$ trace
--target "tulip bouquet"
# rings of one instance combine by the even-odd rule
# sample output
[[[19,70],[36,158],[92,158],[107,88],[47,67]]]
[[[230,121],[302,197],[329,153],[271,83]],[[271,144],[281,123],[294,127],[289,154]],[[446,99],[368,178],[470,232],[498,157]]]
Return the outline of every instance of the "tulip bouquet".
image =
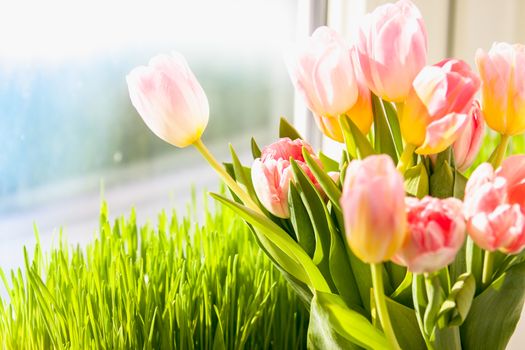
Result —
[[[127,78],[132,103],[154,133],[177,147],[195,146],[231,190],[232,199],[212,192],[211,196],[240,215],[249,225],[257,241],[311,310],[308,340],[310,348],[377,349],[504,349],[519,319],[525,294],[525,155],[505,156],[511,137],[525,132],[525,46],[497,43],[487,52],[480,50],[475,54],[479,75],[465,62],[452,58],[428,65],[426,29],[419,10],[408,0],[382,6],[364,18],[355,43],[349,45],[337,32],[327,27],[318,28],[308,40],[289,51],[286,61],[294,86],[312,112],[322,133],[342,144],[341,157],[337,161],[313,149],[285,119],[281,119],[279,140],[263,148],[251,139],[252,166],[243,165],[231,146],[232,162],[220,165],[200,139],[208,120],[209,109],[206,96],[181,54],[161,55],[152,59],[147,67],[135,68]],[[502,137],[489,158],[475,169],[470,169],[482,143],[485,123]],[[481,101],[475,98],[481,87]],[[473,171],[468,179],[465,170]]]

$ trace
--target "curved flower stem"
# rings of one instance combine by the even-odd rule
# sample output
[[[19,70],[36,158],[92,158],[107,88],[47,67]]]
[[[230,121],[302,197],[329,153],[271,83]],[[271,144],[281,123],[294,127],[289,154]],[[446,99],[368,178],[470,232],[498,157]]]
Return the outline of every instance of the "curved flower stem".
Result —
[[[482,286],[484,290],[490,284],[493,271],[493,269],[494,253],[490,252],[491,251],[486,250],[484,254],[484,258],[482,276]]]
[[[391,322],[389,316],[386,303],[384,296],[384,289],[382,273],[382,263],[377,263],[375,264],[370,264],[372,274],[373,290],[376,308],[380,321],[382,327],[387,339],[395,350],[401,350],[394,333]]]
[[[499,144],[491,155],[489,159],[489,161],[492,165],[494,169],[498,168],[501,164],[504,158],[511,136],[502,134],[501,137]]]
[[[397,165],[397,169],[404,175],[404,174],[407,169],[412,163],[412,157],[414,152],[416,148],[416,146],[409,143],[408,142],[405,146],[405,147]]]
[[[199,139],[193,144],[195,147],[212,167],[226,184],[242,201],[247,207],[259,213],[261,213],[259,206],[255,203],[248,193],[244,191],[232,177],[228,174],[224,168],[216,159],[202,141],[203,140]]]

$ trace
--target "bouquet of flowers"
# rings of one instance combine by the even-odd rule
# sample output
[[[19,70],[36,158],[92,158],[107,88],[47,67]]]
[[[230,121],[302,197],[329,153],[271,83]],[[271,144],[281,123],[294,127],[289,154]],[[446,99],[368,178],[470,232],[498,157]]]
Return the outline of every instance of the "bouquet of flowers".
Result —
[[[427,66],[427,35],[420,11],[408,0],[382,6],[366,16],[354,44],[350,45],[335,31],[327,27],[318,28],[308,40],[289,51],[286,60],[292,82],[312,112],[322,133],[343,145],[338,161],[314,150],[284,118],[280,121],[279,140],[261,149],[253,138],[250,145],[254,160],[251,166],[242,164],[231,145],[231,163],[219,164],[200,139],[210,115],[207,97],[182,56],[176,53],[154,57],[147,66],[135,68],[127,77],[131,101],[150,129],[160,138],[178,147],[195,146],[231,190],[232,199],[212,192],[211,196],[240,215],[250,226],[258,243],[310,308],[309,348],[342,349],[504,349],[519,319],[525,296],[525,201],[525,155],[505,156],[510,137],[525,132],[525,46],[496,43],[489,51],[476,51],[477,74],[462,60],[452,58]],[[481,145],[486,124],[502,137],[489,159],[465,176]],[[481,101],[474,99],[481,88]]]

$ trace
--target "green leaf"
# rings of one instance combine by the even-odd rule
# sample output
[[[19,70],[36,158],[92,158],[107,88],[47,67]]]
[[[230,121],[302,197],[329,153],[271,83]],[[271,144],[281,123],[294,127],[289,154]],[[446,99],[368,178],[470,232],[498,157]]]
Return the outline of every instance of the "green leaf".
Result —
[[[339,202],[341,195],[341,191],[336,185],[332,179],[319,165],[311,156],[303,146],[302,154],[308,166],[317,180],[320,185],[337,210],[341,211],[341,208]]]
[[[317,265],[332,289],[336,287],[330,277],[329,262],[330,234],[328,221],[332,219],[327,212],[326,206],[312,183],[301,167],[292,159],[291,164],[296,185],[302,200],[306,208],[314,230],[316,239],[316,244],[314,253],[313,262]]]
[[[349,307],[359,311],[363,316],[366,312],[362,308],[362,303],[356,281],[352,270],[349,261],[342,239],[331,229],[331,240],[329,258],[329,267],[332,278],[341,297]]]
[[[368,140],[361,132],[355,124],[345,115],[340,115],[340,122],[342,129],[347,151],[352,158],[365,158],[368,156],[376,153],[374,149]]]
[[[435,329],[437,328],[437,316],[441,306],[445,299],[445,293],[442,287],[438,275],[432,275],[425,278],[426,296],[427,294],[428,303],[425,310],[423,320],[424,329],[426,334],[432,339],[433,339]]]
[[[383,104],[390,129],[391,133],[392,134],[398,157],[400,156],[403,150],[403,144],[398,115],[392,103],[382,100]]]
[[[315,249],[315,235],[310,218],[298,192],[295,186],[291,181],[288,195],[290,207],[290,217],[292,225],[297,236],[298,241],[301,246],[310,257],[313,257]]]
[[[525,263],[521,263],[513,266],[491,284],[485,291],[475,298],[471,306],[470,311],[465,321],[461,327],[461,338],[465,349],[504,349],[511,337],[520,318],[525,296]]]
[[[256,202],[258,200],[254,189],[251,177],[251,172],[250,168],[243,166],[240,161],[231,143],[230,142],[229,147],[232,158],[233,166],[234,173],[235,175],[234,179],[239,183],[244,186],[251,198]]]
[[[482,287],[482,280],[483,258],[483,252],[480,247],[477,246],[472,239],[468,235],[466,242],[466,256],[467,272],[470,272],[473,276],[475,280],[476,288],[477,292],[480,292]]]
[[[394,163],[397,163],[398,157],[396,146],[395,146],[393,137],[383,106],[382,101],[375,95],[371,92],[374,121],[374,143],[375,149],[378,153],[382,153],[387,154],[393,159]]]
[[[458,277],[451,290],[447,298],[442,304],[438,314],[438,318],[442,318],[444,322],[445,326],[458,326],[463,323],[468,314],[475,294],[476,288],[475,281],[471,273],[465,273]]]
[[[459,328],[457,325],[452,327],[446,327],[442,329],[436,329],[433,344],[434,349],[459,350],[463,349],[461,342],[461,338]]]
[[[429,341],[428,337],[425,331],[423,316],[425,308],[427,307],[428,301],[425,290],[425,284],[424,277],[420,274],[414,274],[412,278],[412,290],[413,304],[417,321],[421,332],[428,346]]]
[[[396,290],[392,293],[390,297],[394,300],[406,306],[413,305],[412,298],[412,282],[413,276],[411,272],[407,270],[404,278],[401,283],[397,286]]]
[[[260,242],[266,250],[278,264],[278,265],[300,281],[305,283],[317,290],[326,291],[330,291],[327,282],[313,262],[303,249],[284,231],[276,224],[266,217],[244,206],[218,194],[210,193],[213,198],[232,210],[242,218],[253,226],[257,234]]]
[[[393,327],[395,335],[402,349],[406,350],[410,350],[412,349],[417,350],[425,348],[425,342],[420,332],[416,317],[413,309],[405,306],[387,297],[386,298],[386,302],[388,311]]]
[[[304,172],[295,161],[291,162],[296,183],[300,192],[301,197],[306,208],[313,226],[316,238],[316,250],[314,254],[314,260],[330,285],[340,294],[348,305],[361,306],[361,301],[353,272],[350,266],[350,262],[344,249],[343,241],[339,237],[325,203],[313,184]]]
[[[281,138],[288,137],[293,140],[298,139],[302,139],[302,137],[296,129],[283,117],[280,118],[279,133],[279,137]]]
[[[450,166],[448,161],[445,161],[441,163],[437,162],[433,173],[430,178],[430,194],[434,197],[441,198],[445,198],[452,197],[454,193],[454,169]]]
[[[454,185],[453,196],[458,199],[463,200],[466,184],[468,180],[467,178],[456,169],[454,175]]]
[[[347,307],[342,299],[337,295],[329,293],[316,292],[312,301],[311,308],[310,324],[308,334],[308,338],[309,348],[320,349],[352,349],[356,347],[352,343],[367,349],[382,350],[386,350],[390,348],[388,343],[383,333],[372,325],[369,320],[357,312]]]
[[[337,171],[339,171],[339,163],[326,155],[322,152],[319,152],[319,158],[326,172]]]
[[[415,166],[410,168],[405,172],[404,177],[405,191],[411,195],[421,199],[429,193],[429,182],[427,172],[425,167],[421,162]]]
[[[252,136],[251,141],[251,149],[252,155],[254,159],[259,158],[260,158],[261,154],[261,150],[254,138]]]

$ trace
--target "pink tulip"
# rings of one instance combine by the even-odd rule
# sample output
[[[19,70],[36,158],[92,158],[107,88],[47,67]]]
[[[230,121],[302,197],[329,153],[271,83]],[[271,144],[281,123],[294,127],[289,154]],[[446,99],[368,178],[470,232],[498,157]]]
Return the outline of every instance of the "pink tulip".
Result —
[[[476,62],[482,82],[482,108],[485,119],[489,127],[504,135],[516,135],[525,132],[525,46],[520,44],[511,45],[507,43],[494,43],[491,49],[486,53],[480,49],[476,52]]]
[[[425,25],[421,14],[415,5],[407,0],[401,0],[394,4],[387,4],[377,7],[372,13],[368,14],[360,28],[357,42],[359,61],[369,88],[377,95],[386,100],[396,102],[403,102],[408,95],[412,82],[421,69],[425,66],[427,58],[427,35]]]
[[[298,165],[302,168],[313,183],[318,185],[314,176],[306,164],[302,152],[303,146],[314,159],[317,159],[311,146],[301,139],[292,140],[289,138],[281,138],[280,140],[263,148],[260,158],[255,159],[251,169],[252,180],[255,190],[257,196],[262,205],[271,213],[276,216],[282,218],[286,218],[290,217],[288,197],[290,182],[293,178],[293,174],[290,162],[290,158],[294,159]]]
[[[358,94],[353,62],[349,54],[349,47],[335,30],[327,27],[318,27],[308,41],[288,54],[286,59],[289,73],[297,92],[302,96],[308,107],[319,118],[336,118],[347,111],[355,104]]]
[[[370,90],[368,88],[364,79],[363,74],[360,70],[356,57],[355,48],[350,49],[350,55],[354,63],[357,87],[357,99],[353,106],[345,113],[356,125],[363,135],[367,135],[370,130],[373,120],[373,114],[371,96]],[[314,116],[316,123],[323,134],[336,141],[340,142],[344,142],[343,134],[339,122],[338,118],[321,116],[314,113]]]
[[[453,261],[465,238],[465,222],[461,207],[461,201],[453,198],[440,199],[427,196],[420,200],[416,198],[406,198],[407,210],[408,236],[404,244],[393,260],[402,265],[407,266],[409,270],[415,273],[433,272],[448,265]]]
[[[460,133],[457,140],[453,143],[453,148],[455,163],[458,170],[463,171],[467,169],[474,161],[480,149],[485,131],[485,123],[482,116],[479,103],[479,102],[475,100],[469,112],[466,124]]]
[[[341,201],[348,244],[356,256],[366,263],[377,263],[388,260],[396,253],[404,241],[406,236],[405,193],[402,175],[396,169],[390,157],[385,155],[374,155],[361,160],[355,160],[350,163],[345,176]]]
[[[472,174],[467,184],[465,192],[464,211],[467,222],[467,231],[474,241],[482,248],[491,251],[500,250],[506,253],[514,254],[520,252],[525,246],[525,155],[514,155],[503,161],[502,166],[495,171],[489,163],[482,164]]]
[[[417,147],[416,152],[420,154],[433,154],[441,152],[458,139],[468,119],[468,113],[472,105],[475,95],[479,88],[480,82],[476,75],[464,61],[453,59],[446,59],[432,66],[428,66],[422,69],[415,79],[404,107],[400,120],[401,133],[406,142]]]
[[[354,46],[351,50],[351,55],[353,59],[354,63],[356,79],[358,90],[358,97],[355,104],[353,106],[346,114],[357,126],[363,135],[366,135],[370,130],[373,120],[373,113],[371,95],[370,91],[368,87],[363,73],[359,66],[357,55],[357,51]]]
[[[209,112],[208,101],[204,91],[188,66],[183,56],[177,53],[169,55],[158,55],[151,59],[148,65],[134,68],[126,77],[130,96],[132,103],[148,127],[159,137],[165,141],[178,147],[186,147],[199,140],[208,122]]]

